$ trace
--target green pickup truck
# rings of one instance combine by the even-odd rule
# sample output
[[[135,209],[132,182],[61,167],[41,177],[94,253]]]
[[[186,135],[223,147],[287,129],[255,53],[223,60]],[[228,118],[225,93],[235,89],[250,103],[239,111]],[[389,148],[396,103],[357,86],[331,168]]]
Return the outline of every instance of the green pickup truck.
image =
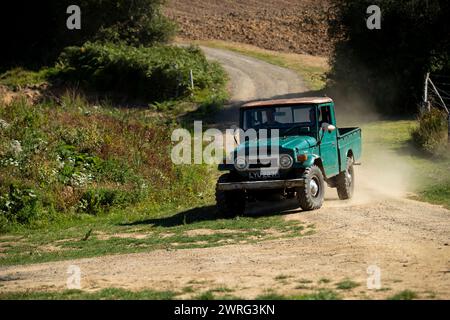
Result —
[[[271,199],[283,199],[296,198],[302,210],[313,210],[321,208],[324,200],[326,182],[329,187],[336,188],[339,198],[343,200],[352,198],[355,183],[354,168],[361,157],[361,128],[336,128],[334,102],[329,98],[320,97],[262,101],[249,103],[242,106],[240,110],[240,133],[245,133],[245,137],[240,137],[241,143],[219,167],[220,171],[229,171],[220,177],[216,187],[216,200],[218,209],[223,216],[231,217],[244,214],[247,202]],[[253,138],[247,133],[252,131],[256,133]]]

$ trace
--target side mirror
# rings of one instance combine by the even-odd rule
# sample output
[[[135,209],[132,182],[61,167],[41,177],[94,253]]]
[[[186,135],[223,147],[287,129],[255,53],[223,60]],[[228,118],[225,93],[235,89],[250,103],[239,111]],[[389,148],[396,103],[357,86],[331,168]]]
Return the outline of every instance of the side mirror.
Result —
[[[330,133],[336,130],[336,127],[333,125],[327,123],[323,123],[321,127],[323,131],[328,131]]]

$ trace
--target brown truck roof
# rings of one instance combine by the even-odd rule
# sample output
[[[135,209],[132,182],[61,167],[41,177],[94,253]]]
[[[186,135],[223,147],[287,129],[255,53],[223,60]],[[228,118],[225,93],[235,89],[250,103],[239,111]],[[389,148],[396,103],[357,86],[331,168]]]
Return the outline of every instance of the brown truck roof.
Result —
[[[261,107],[265,106],[282,105],[305,104],[317,104],[330,103],[334,101],[330,98],[326,97],[304,97],[304,98],[282,99],[272,100],[268,100],[252,102],[243,105],[242,108]]]

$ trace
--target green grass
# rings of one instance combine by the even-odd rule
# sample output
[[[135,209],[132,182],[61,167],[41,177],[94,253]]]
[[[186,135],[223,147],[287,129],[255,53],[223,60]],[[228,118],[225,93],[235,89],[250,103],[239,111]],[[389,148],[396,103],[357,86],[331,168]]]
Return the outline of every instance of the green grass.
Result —
[[[377,121],[362,125],[363,135],[363,164],[374,166],[380,166],[380,162],[387,166],[386,169],[396,175],[395,179],[399,180],[403,180],[406,191],[415,193],[414,199],[444,206],[450,210],[450,156],[436,157],[434,158],[424,154],[413,146],[411,139],[411,133],[413,129],[417,127],[417,122],[412,120],[402,120],[398,121]]]
[[[18,67],[7,71],[0,75],[0,84],[9,87],[10,89],[17,90],[29,86],[39,86],[48,83],[49,76],[55,73],[55,68],[45,68],[38,71],[27,70],[20,67]]]
[[[299,283],[304,284],[309,284],[313,283],[313,281],[308,279],[302,279],[298,280]]]
[[[274,279],[278,281],[287,280],[285,279],[291,278],[291,276],[282,274],[279,275],[274,278]]]
[[[318,283],[321,284],[327,284],[331,282],[331,280],[327,278],[323,278],[319,279]]]
[[[413,291],[409,290],[404,290],[388,298],[390,300],[413,300],[418,298],[418,294]]]
[[[0,293],[0,300],[170,300],[176,298],[186,292],[144,290],[133,291],[115,288],[107,288],[99,291],[90,292],[79,290],[67,290],[58,292],[48,291],[35,291],[13,292],[6,292]],[[284,295],[271,292],[257,297],[256,300],[338,300],[342,298],[335,292],[331,290],[320,290],[315,292],[301,295]],[[243,298],[223,293],[223,291],[218,292],[215,290],[209,290],[198,295],[191,297],[192,300],[241,300]]]
[[[229,50],[261,60],[281,67],[290,69],[297,73],[306,83],[310,90],[320,90],[324,88],[326,84],[325,75],[329,67],[326,58],[306,55],[279,52],[263,49],[251,45],[215,40],[209,40],[205,41],[193,41],[197,44],[215,48]]]
[[[359,284],[351,280],[347,279],[344,280],[336,284],[336,288],[340,290],[351,290],[359,286]]]
[[[337,293],[332,290],[327,290],[323,289],[312,293],[297,295],[284,295],[273,292],[269,292],[259,296],[255,298],[258,300],[340,300],[341,298]]]
[[[214,293],[214,292],[217,293],[226,293],[233,292],[234,290],[227,287],[221,286],[223,287],[219,287],[211,289],[210,291]]]
[[[285,221],[280,215],[267,216],[241,217],[234,219],[222,219],[218,217],[214,207],[205,202],[205,206],[173,213],[176,209],[172,207],[149,210],[144,208],[132,214],[123,210],[119,210],[103,215],[95,217],[87,215],[74,221],[65,221],[61,223],[56,223],[45,228],[31,229],[24,228],[8,233],[8,237],[0,236],[0,245],[3,251],[0,260],[0,265],[13,265],[72,259],[112,254],[140,252],[161,249],[170,250],[212,247],[245,242],[250,243],[274,239],[273,230],[281,234],[280,238],[300,237],[304,233],[302,224],[297,221]],[[91,234],[87,240],[83,241],[87,232],[92,229]]]
[[[440,205],[442,205],[450,209],[450,182],[446,182],[436,186],[431,185],[426,188],[419,193],[419,199],[422,199],[428,202]]]
[[[170,300],[176,297],[177,293],[170,291],[157,291],[149,290],[135,291],[113,288],[109,288],[94,292],[89,292],[78,290],[68,290],[60,292],[47,292],[31,291],[7,293],[0,293],[0,300]]]
[[[194,288],[191,286],[187,286],[183,288],[182,291],[184,293],[192,293],[194,292]]]
[[[209,291],[202,293],[199,295],[194,297],[194,300],[216,300],[217,298],[212,291]]]

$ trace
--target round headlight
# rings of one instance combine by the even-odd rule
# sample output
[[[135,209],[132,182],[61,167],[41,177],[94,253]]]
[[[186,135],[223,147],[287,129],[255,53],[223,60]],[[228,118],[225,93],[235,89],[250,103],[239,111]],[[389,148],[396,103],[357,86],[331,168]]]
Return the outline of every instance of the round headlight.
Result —
[[[280,156],[280,167],[283,169],[287,169],[291,168],[293,164],[293,160],[291,156],[285,154]]]
[[[235,161],[235,168],[238,170],[245,170],[247,168],[248,164],[247,159],[243,157],[237,157]]]

